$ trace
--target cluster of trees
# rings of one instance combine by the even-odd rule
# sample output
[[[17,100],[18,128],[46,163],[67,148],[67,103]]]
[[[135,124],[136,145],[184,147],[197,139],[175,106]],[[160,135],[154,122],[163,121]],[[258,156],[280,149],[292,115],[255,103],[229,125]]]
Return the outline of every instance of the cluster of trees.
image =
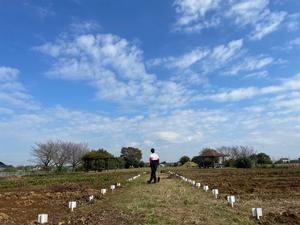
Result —
[[[107,169],[113,169],[121,167],[120,165],[122,162],[122,161],[115,157],[110,153],[107,151],[103,149],[98,149],[100,150],[92,151],[91,151],[87,153],[82,157],[83,167],[84,169],[88,171],[91,170],[99,171]]]
[[[244,146],[223,146],[221,147],[216,149],[220,152],[226,155],[225,166],[235,167],[240,168],[249,168],[265,164],[272,164],[272,160],[271,160],[270,156],[263,152],[259,153],[252,147]]]
[[[256,166],[267,164],[272,164],[271,157],[264,153],[258,153],[253,147],[243,146],[223,146],[216,149],[204,148],[198,155],[191,158],[191,159],[187,156],[182,156],[178,161],[177,165],[183,165],[187,162],[191,161],[199,165],[199,167],[208,167],[214,165],[214,163],[218,163],[218,158],[206,158],[202,157],[205,153],[212,152],[218,152],[224,154],[225,156],[224,166],[229,167],[246,168],[250,168]]]
[[[119,157],[115,157],[110,153],[104,149],[100,149],[96,151],[91,151],[86,154],[82,157],[83,164],[83,168],[86,170],[93,170],[100,171],[106,169],[126,168],[137,167],[144,167],[144,163],[145,162],[141,161],[142,156],[142,153],[140,149],[131,147],[123,147],[121,150],[121,156]]]
[[[32,150],[32,154],[35,158],[37,164],[41,166],[45,170],[49,170],[55,167],[57,171],[61,171],[65,165],[69,164],[72,168],[73,172],[81,163],[81,159],[89,150],[86,144],[80,143],[76,143],[64,141],[59,141],[61,140],[55,141],[50,140],[44,143],[36,143]]]
[[[121,155],[118,157],[113,156],[112,154],[107,151],[103,149],[93,150],[91,151],[86,144],[61,141],[51,141],[51,140],[44,143],[36,143],[32,150],[32,154],[35,159],[37,164],[41,166],[45,170],[50,170],[54,168],[58,171],[62,171],[65,166],[71,167],[73,171],[79,168],[86,170],[102,171],[103,170],[121,168],[140,167],[144,167],[145,163],[141,161],[142,157],[142,152],[140,149],[131,147],[123,147],[121,150]]]

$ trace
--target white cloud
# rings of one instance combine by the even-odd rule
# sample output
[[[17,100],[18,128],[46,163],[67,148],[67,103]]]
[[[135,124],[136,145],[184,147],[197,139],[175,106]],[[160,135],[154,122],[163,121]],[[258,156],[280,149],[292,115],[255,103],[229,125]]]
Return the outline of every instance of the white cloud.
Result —
[[[174,59],[170,58],[168,66],[170,67],[174,67],[180,69],[185,69],[191,66],[196,63],[200,60],[204,58],[208,53],[208,51],[198,48],[196,49],[191,51],[191,52],[184,54],[184,55]]]
[[[288,43],[289,48],[297,47],[300,46],[300,37],[298,37],[292,40]]]
[[[1,106],[9,108],[10,107],[12,107],[20,109],[24,108],[29,109],[34,109],[38,107],[38,105],[28,93],[26,89],[23,85],[23,84],[18,81],[18,78],[19,70],[15,68],[0,66],[0,100]]]
[[[264,71],[253,72],[255,73],[250,73],[244,76],[243,79],[251,79],[255,78],[260,79],[268,77],[269,75],[268,71],[262,70]]]
[[[191,84],[202,84],[207,83],[204,78],[204,75],[213,72],[222,67],[226,66],[228,62],[238,57],[242,51],[243,39],[236,39],[238,40],[233,40],[225,44],[218,45],[210,49],[206,48],[197,47],[190,51],[179,56],[172,56],[161,58],[152,59],[148,63],[148,67],[163,66],[169,69],[175,69],[175,80],[180,82],[186,81]]]
[[[211,57],[212,59],[217,61],[218,64],[227,62],[228,61],[237,54],[237,51],[240,50],[243,45],[243,39],[237,39],[239,40],[234,40],[230,42],[226,45],[220,45],[214,48],[212,52]]]
[[[263,56],[260,56],[256,57],[249,57],[245,59],[239,64],[237,64],[230,68],[229,71],[226,72],[226,74],[232,75],[236,75],[241,72],[244,71],[252,71],[259,70],[270,65],[275,62],[274,58],[270,57]],[[262,75],[261,73],[260,75]]]
[[[252,24],[258,22],[259,19],[261,14],[267,6],[269,2],[268,0],[245,0],[243,1],[238,1],[238,3],[232,5],[227,15],[230,16],[234,17],[236,25],[237,24],[243,25]]]
[[[0,80],[1,82],[6,81],[11,81],[16,80],[18,73],[19,75],[19,70],[14,68],[6,67],[2,66],[1,68],[0,66]]]
[[[207,0],[175,0],[174,4],[177,15],[177,21],[175,25],[175,31],[181,31],[189,33],[194,32],[198,32],[206,28],[216,27],[222,23],[227,23],[227,19],[231,20],[240,27],[252,26],[253,30],[250,35],[250,40],[259,40],[271,33],[279,29],[280,25],[287,19],[290,21],[288,26],[290,30],[295,29],[296,23],[295,17],[287,16],[287,13],[283,11],[271,11],[269,7],[269,0],[253,0],[231,1]]]
[[[161,132],[157,132],[158,137],[163,140],[170,142],[176,143],[177,141],[181,141],[180,139],[181,137],[182,136],[177,133],[172,131],[159,131]]]
[[[177,13],[181,14],[181,17],[179,17],[177,23],[180,25],[187,25],[191,23],[192,22],[196,21],[200,18],[204,17],[207,12],[217,7],[219,2],[219,0],[176,0],[174,3],[175,9]]]
[[[289,110],[289,112],[300,112],[300,92],[292,92],[290,93],[285,95],[277,96],[270,101],[273,107],[282,109]]]
[[[246,110],[241,109],[236,111],[225,107],[217,110],[204,109],[200,107],[196,109],[184,109],[172,110],[167,115],[160,111],[144,116],[138,115],[131,117],[127,116],[117,117],[105,115],[101,113],[69,109],[62,106],[38,108],[34,110],[27,110],[16,113],[9,108],[1,107],[0,112],[6,114],[4,119],[0,119],[0,135],[2,139],[8,139],[22,144],[22,148],[27,150],[25,157],[29,157],[30,147],[34,142],[52,139],[61,139],[79,142],[88,142],[92,148],[103,147],[118,155],[122,146],[134,145],[146,150],[154,146],[166,161],[176,160],[185,148],[191,156],[198,153],[202,146],[207,145],[218,146],[224,144],[235,144],[252,145],[260,147],[264,150],[273,149],[269,152],[275,155],[274,146],[276,147],[279,141],[283,142],[296,141],[296,136],[292,135],[296,130],[296,125],[300,123],[299,118],[290,114],[281,114],[283,110],[295,111],[299,105],[299,99],[300,75],[296,75],[276,86],[269,86],[262,88],[251,88],[253,92],[264,94],[271,93],[284,93],[263,106],[249,106]],[[236,100],[240,94],[245,98],[251,91],[250,89],[232,92],[227,96],[217,98],[223,100]],[[259,139],[258,132],[268,134],[268,140]],[[283,133],[269,134],[273,130],[281,130]],[[261,114],[270,109],[273,114]],[[170,91],[174,89],[170,83]],[[239,129],[237,134],[236,130],[237,125]],[[293,145],[289,146],[294,149]]]
[[[207,56],[209,52],[208,50],[203,48],[198,47],[193,50],[182,55],[177,57],[170,56],[170,57],[152,59],[147,63],[149,67],[154,66],[163,65],[169,68],[174,68],[182,70],[190,67],[201,60]]]
[[[255,24],[255,28],[253,32],[252,31],[251,39],[254,40],[259,40],[263,38],[265,36],[277,30],[284,20],[287,14],[286,12],[273,12],[275,13],[269,12],[265,12],[263,18],[259,23]]]
[[[58,58],[58,62],[48,74],[55,76],[59,76],[70,79],[77,79],[90,77],[95,78],[97,72],[103,73],[112,72],[105,67],[112,67],[116,73],[126,79],[146,79],[150,80],[154,77],[146,73],[142,60],[142,53],[136,46],[132,45],[125,40],[111,34],[95,35],[89,34],[91,35],[81,35],[77,36],[72,40],[59,40],[55,43],[47,43],[36,48],[37,49],[44,53],[52,56]],[[97,63],[97,67],[89,68],[91,62]]]
[[[293,13],[295,14],[291,14],[287,16],[287,23],[286,21],[287,30],[291,32],[296,31],[299,29],[299,23],[300,13]]]
[[[75,20],[72,24],[71,22],[70,28],[71,32],[73,32],[75,34],[83,34],[85,33],[99,30],[101,27],[97,22],[92,20],[82,21]]]
[[[104,99],[114,101],[122,105],[152,105],[154,109],[158,107],[166,110],[172,108],[176,108],[186,104],[189,100],[191,92],[183,86],[172,81],[164,80],[166,81],[158,80],[156,76],[147,72],[143,60],[143,53],[138,47],[119,37],[111,34],[101,34],[95,35],[90,34],[86,35],[77,35],[73,38],[60,39],[53,43],[47,43],[34,49],[54,57],[55,63],[47,73],[49,77],[71,80],[82,80],[95,88],[97,92],[96,96],[100,99]],[[177,66],[184,66],[184,62],[177,61]]]
[[[268,86],[260,88],[256,87],[239,88],[233,89],[226,91],[221,91],[215,94],[207,95],[201,95],[196,97],[197,100],[210,100],[219,102],[236,101],[253,98],[253,97],[263,95],[274,94],[287,91],[291,91],[300,89],[300,74],[298,74],[293,77],[284,81],[280,84],[276,86]]]
[[[254,29],[250,35],[250,39],[255,40],[259,40],[271,33],[277,30],[287,16],[287,12],[273,12],[268,8],[269,2],[268,0],[244,0],[244,1],[233,4],[227,14],[228,17],[232,17],[237,25],[242,26],[251,25]]]

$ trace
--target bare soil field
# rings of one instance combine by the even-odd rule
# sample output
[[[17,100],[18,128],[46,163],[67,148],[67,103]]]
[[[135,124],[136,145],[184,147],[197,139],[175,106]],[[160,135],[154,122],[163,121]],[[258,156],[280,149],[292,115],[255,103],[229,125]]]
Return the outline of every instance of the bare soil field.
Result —
[[[60,175],[34,176],[30,177],[9,177],[0,179],[0,225],[27,225],[36,224],[37,216],[38,214],[45,213],[49,214],[49,224],[62,224],[70,214],[70,209],[68,209],[68,201],[75,200],[79,205],[83,203],[88,204],[88,198],[90,195],[94,195],[95,199],[103,198],[100,192],[101,188],[107,188],[112,184],[118,182],[125,183],[125,180],[137,174],[138,172],[134,170],[123,170],[125,171],[98,173],[79,173]]]
[[[250,216],[250,209],[253,207],[262,207],[264,215],[259,224],[288,224],[293,225],[300,224],[300,168],[279,168],[257,169],[204,169],[192,168],[180,169],[178,168],[174,171],[188,178],[201,182],[201,185],[208,185],[210,189],[214,188],[218,188],[220,193],[220,198],[225,200],[227,195],[235,195],[237,198],[237,202],[236,206],[237,210],[246,213],[247,211]]]
[[[48,225],[113,225],[122,224],[126,225],[139,224],[163,224],[234,225],[253,225],[257,224],[294,225],[299,224],[300,208],[300,169],[252,169],[248,170],[234,169],[187,169],[175,168],[176,172],[196,181],[200,181],[202,185],[209,185],[209,189],[218,188],[220,192],[219,198],[215,199],[210,192],[206,193],[202,189],[198,189],[167,173],[161,173],[161,182],[154,184],[146,184],[149,173],[131,182],[125,180],[142,172],[142,170],[122,170],[114,172],[96,173],[76,173],[72,174],[28,177],[13,177],[0,179],[0,225],[32,225],[37,224],[37,214],[46,213],[50,216]],[[101,188],[108,188],[112,183],[121,182],[123,186],[103,197],[100,193]],[[263,218],[259,221],[252,218],[249,210],[253,207],[263,207]],[[238,199],[233,209],[227,205],[226,196],[230,194],[235,195]],[[71,200],[75,200],[78,204],[77,208],[71,213],[67,203]],[[88,202],[88,196],[93,194],[97,199],[93,202]]]

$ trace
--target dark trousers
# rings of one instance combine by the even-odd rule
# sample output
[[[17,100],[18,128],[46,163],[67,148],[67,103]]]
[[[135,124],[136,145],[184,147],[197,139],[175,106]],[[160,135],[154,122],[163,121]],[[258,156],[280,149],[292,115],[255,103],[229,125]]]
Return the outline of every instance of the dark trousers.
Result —
[[[157,179],[156,178],[156,171],[158,166],[157,163],[154,163],[150,165],[151,169],[151,177],[149,181],[150,182],[152,182],[152,179],[155,183]]]

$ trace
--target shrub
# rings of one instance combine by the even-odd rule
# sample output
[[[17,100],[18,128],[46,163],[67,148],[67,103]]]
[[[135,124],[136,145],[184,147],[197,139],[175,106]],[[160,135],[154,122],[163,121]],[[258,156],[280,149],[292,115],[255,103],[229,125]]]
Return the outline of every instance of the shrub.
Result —
[[[272,164],[272,160],[271,160],[270,156],[264,153],[260,153],[258,154],[257,155],[257,163],[260,164]]]
[[[183,165],[182,166],[182,167],[189,168],[195,168],[199,167],[198,164],[190,161],[191,162],[187,162]]]
[[[184,165],[185,163],[190,161],[190,158],[187,156],[182,156],[179,161],[181,165]]]
[[[242,157],[240,158],[235,161],[235,167],[240,168],[251,168],[253,166],[253,162],[250,158],[246,157]]]
[[[224,163],[224,166],[227,167],[234,167],[236,162],[236,161],[232,159],[228,159],[230,160],[226,160]]]

